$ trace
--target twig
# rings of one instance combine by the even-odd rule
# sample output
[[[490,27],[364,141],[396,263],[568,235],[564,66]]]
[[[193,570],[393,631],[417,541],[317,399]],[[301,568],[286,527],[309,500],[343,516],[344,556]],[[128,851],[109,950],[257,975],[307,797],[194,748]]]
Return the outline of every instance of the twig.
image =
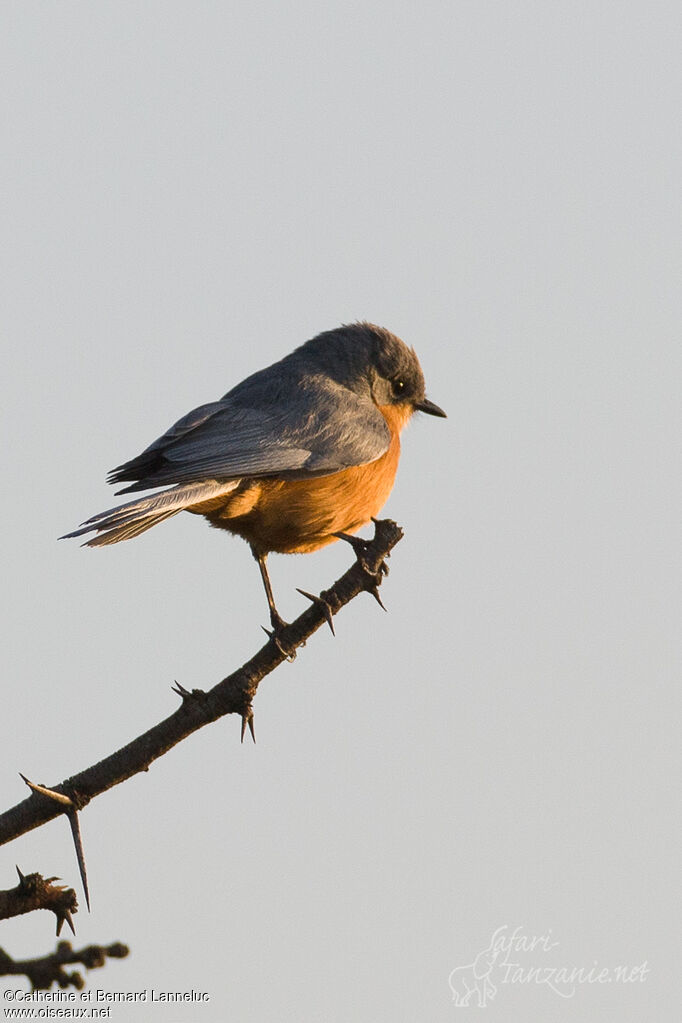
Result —
[[[107,958],[125,958],[129,953],[129,949],[121,943],[114,943],[108,946],[91,945],[75,952],[68,941],[58,942],[56,950],[48,956],[31,960],[15,961],[0,948],[0,976],[12,976],[25,975],[30,980],[33,990],[48,990],[55,981],[62,990],[71,986],[81,991],[85,986],[85,982],[79,972],[67,973],[62,966],[69,964],[81,964],[88,969],[104,967]]]
[[[236,713],[252,727],[253,719],[252,702],[261,680],[285,660],[288,652],[294,651],[346,604],[361,592],[369,592],[378,599],[377,588],[385,572],[382,568],[384,559],[403,536],[402,530],[391,520],[375,522],[375,536],[371,541],[363,542],[361,555],[353,566],[329,589],[319,594],[324,606],[315,601],[298,618],[279,633],[276,641],[272,638],[247,662],[208,691],[196,690],[189,691],[180,686],[175,690],[182,698],[182,705],[170,716],[103,760],[57,785],[49,786],[50,790],[68,796],[80,809],[96,796],[139,772],[148,770],[151,763],[193,732],[227,714]],[[58,816],[63,811],[54,800],[34,794],[0,816],[0,846]]]
[[[72,915],[77,912],[77,899],[73,889],[53,884],[57,877],[44,878],[38,873],[25,875],[16,867],[20,883],[13,889],[0,891],[0,919],[7,919],[41,909],[49,910],[56,915],[56,932],[58,937],[65,920],[74,934]]]

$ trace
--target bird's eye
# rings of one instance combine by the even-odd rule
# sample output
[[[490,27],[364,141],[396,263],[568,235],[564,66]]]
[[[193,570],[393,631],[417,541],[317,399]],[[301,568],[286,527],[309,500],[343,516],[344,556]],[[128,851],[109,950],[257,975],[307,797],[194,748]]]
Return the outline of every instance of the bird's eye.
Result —
[[[394,379],[391,385],[393,394],[397,397],[403,393],[405,389],[405,382],[401,379]]]

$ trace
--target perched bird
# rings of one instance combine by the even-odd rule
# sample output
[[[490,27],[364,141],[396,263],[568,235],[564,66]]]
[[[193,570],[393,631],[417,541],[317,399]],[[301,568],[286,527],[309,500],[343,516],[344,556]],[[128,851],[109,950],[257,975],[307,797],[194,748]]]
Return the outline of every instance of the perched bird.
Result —
[[[319,334],[271,366],[248,377],[220,399],[190,411],[142,453],[110,472],[109,483],[132,482],[117,494],[169,487],[151,496],[142,497],[91,517],[67,537],[96,533],[85,545],[96,548],[131,538],[183,510],[204,516],[210,524],[245,538],[260,567],[275,635],[284,625],[275,605],[266,565],[268,553],[309,553],[359,529],[378,513],[392,490],[400,453],[400,432],[416,410],[444,418],[445,413],[425,396],[424,377],[416,354],[389,330],[362,321]]]

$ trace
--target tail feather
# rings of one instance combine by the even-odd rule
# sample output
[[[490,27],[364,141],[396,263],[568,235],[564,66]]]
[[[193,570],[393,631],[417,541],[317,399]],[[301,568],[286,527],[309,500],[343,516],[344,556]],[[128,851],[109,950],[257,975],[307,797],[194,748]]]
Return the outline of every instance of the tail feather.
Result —
[[[240,480],[225,482],[208,480],[196,483],[181,485],[145,498],[134,500],[96,515],[87,520],[77,529],[65,535],[59,539],[78,537],[91,532],[97,532],[96,536],[85,542],[84,546],[95,547],[107,545],[131,538],[185,509],[231,492],[238,486]]]
[[[138,535],[167,518],[174,516],[180,509],[174,511],[164,512],[141,519],[137,522],[127,525],[121,525],[105,530],[84,543],[83,545],[94,548],[108,545],[132,538]]]

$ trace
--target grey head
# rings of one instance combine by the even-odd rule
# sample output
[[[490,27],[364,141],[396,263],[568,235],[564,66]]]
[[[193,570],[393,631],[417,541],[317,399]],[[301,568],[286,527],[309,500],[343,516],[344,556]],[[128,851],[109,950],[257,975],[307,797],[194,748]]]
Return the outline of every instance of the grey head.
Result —
[[[322,333],[302,345],[275,365],[248,378],[225,396],[238,401],[247,394],[252,395],[260,380],[272,387],[272,369],[278,368],[281,387],[289,387],[294,380],[299,388],[309,383],[316,385],[326,378],[362,397],[370,397],[376,406],[405,405],[435,416],[445,417],[443,410],[426,398],[424,376],[415,352],[398,337],[385,328],[364,321],[344,325]]]

